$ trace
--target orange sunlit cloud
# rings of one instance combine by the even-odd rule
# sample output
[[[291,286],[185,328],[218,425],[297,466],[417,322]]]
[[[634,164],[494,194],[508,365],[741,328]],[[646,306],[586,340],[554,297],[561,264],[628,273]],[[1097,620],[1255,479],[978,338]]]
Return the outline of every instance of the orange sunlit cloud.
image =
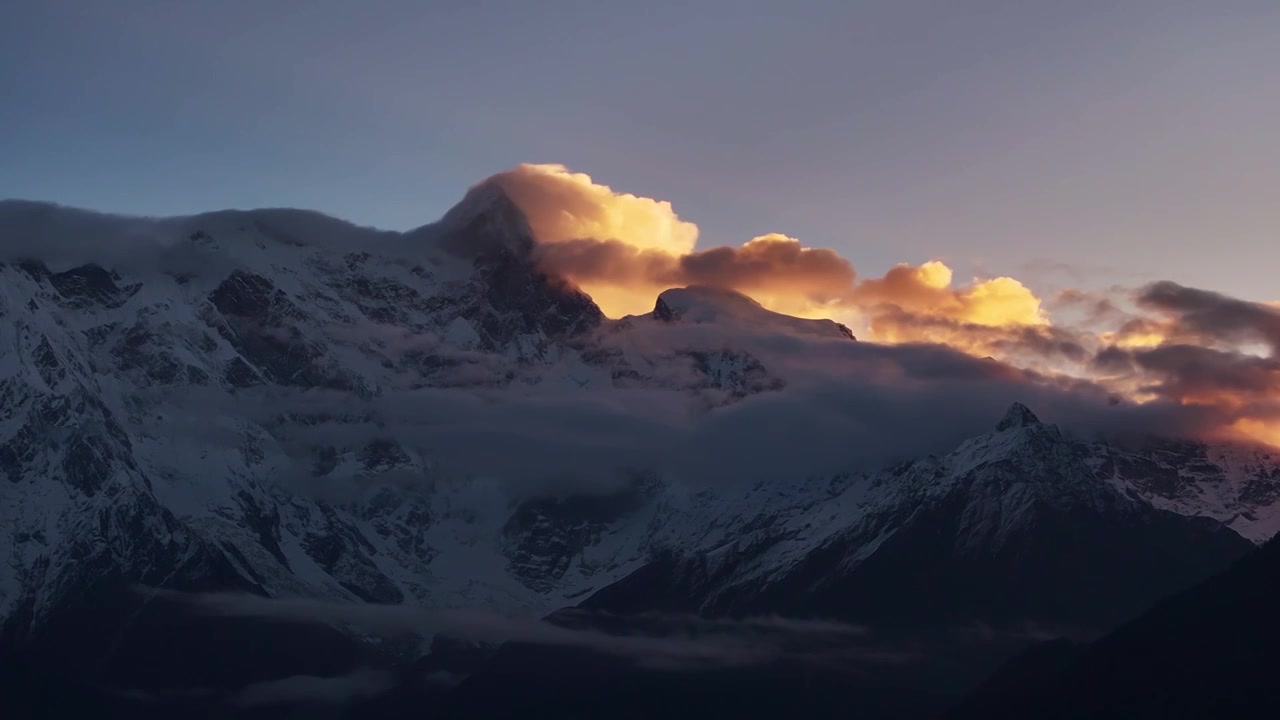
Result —
[[[1245,418],[1234,421],[1229,427],[1230,434],[1275,446],[1280,448],[1280,421],[1274,420],[1263,420]]]
[[[698,228],[678,217],[670,203],[618,192],[558,165],[524,165],[492,177],[525,212],[540,244],[541,261],[547,269],[578,284],[594,298],[606,314],[614,317],[650,311],[656,293],[674,286],[701,285],[732,289],[748,294],[772,310],[807,317],[874,316],[876,306],[891,305],[903,310],[985,326],[1041,325],[1047,322],[1039,299],[1017,279],[1003,277],[980,281],[961,287],[952,287],[953,271],[940,261],[894,267],[882,278],[859,281],[853,264],[831,249],[805,247],[799,240],[776,232],[758,236],[741,245],[697,250]],[[919,340],[900,329],[879,339],[887,340]]]
[[[587,238],[603,240],[616,240],[639,250],[653,250],[673,254],[692,252],[698,240],[698,226],[678,218],[670,203],[614,191],[610,187],[596,183],[586,174],[572,172],[559,164],[524,164],[493,176],[487,182],[497,183],[526,215],[539,242],[556,243]]]
[[[769,308],[798,315],[824,315],[846,303],[857,276],[851,263],[831,250],[805,247],[800,241],[777,233],[764,234],[736,247],[726,246],[698,250],[698,226],[679,218],[669,203],[617,192],[581,173],[573,173],[558,165],[522,165],[492,178],[525,213],[538,241],[541,262],[546,269],[579,285],[612,317],[648,312],[658,292],[675,286],[702,285],[732,289],[747,293]]]
[[[867,319],[872,339],[888,342],[942,342],[976,350],[980,346],[986,348],[987,343],[971,336],[978,335],[992,337],[984,328],[1048,325],[1048,321],[1039,298],[1019,281],[1006,277],[975,281],[968,286],[952,287],[953,271],[941,261],[930,261],[918,266],[900,264],[889,270],[883,278],[865,280],[852,292],[853,303]]]
[[[883,303],[895,305],[905,310],[942,316],[979,325],[994,326],[1047,324],[1047,319],[1042,311],[1040,299],[1021,283],[1013,278],[1002,277],[981,281],[959,288],[952,288],[953,271],[941,261],[930,261],[918,266],[900,264],[889,270],[883,278],[864,281],[855,291],[860,305],[866,306]]]
[[[1044,375],[1085,379],[1135,402],[1159,401],[1210,408],[1219,419],[1210,432],[1280,444],[1280,427],[1270,409],[1280,406],[1280,374],[1265,355],[1280,353],[1280,303],[1251,303],[1167,282],[1152,283],[1120,302],[1114,290],[1101,296],[1075,290],[1060,293],[1055,304],[1084,311],[1083,325],[1054,324],[1041,296],[1013,277],[977,278],[966,284],[955,284],[953,270],[940,260],[894,266],[881,277],[859,278],[853,263],[830,249],[806,247],[800,240],[777,233],[763,234],[741,245],[698,249],[698,226],[679,217],[670,203],[616,191],[559,165],[524,165],[491,177],[525,213],[536,236],[538,260],[546,271],[580,285],[611,318],[651,311],[657,294],[672,287],[697,285],[736,290],[776,311],[803,317],[833,318],[859,329],[860,338],[883,343],[938,343],[978,357],[991,357]]]

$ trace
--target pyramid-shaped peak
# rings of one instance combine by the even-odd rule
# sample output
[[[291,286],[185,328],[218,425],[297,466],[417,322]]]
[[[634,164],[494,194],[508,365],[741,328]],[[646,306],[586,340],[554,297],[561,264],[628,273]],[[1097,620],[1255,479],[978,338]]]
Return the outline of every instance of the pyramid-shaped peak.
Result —
[[[460,254],[474,256],[503,248],[520,253],[528,252],[533,246],[533,234],[527,216],[503,188],[496,182],[489,180],[471,188],[460,202],[450,209],[440,221],[417,232],[428,232],[439,237],[447,249]]]
[[[470,188],[462,200],[449,210],[441,221],[446,224],[457,226],[470,224],[481,218],[491,221],[503,222],[523,228],[527,226],[527,219],[524,213],[499,183],[489,180]]]
[[[1019,402],[1014,402],[1007,411],[996,427],[997,432],[1036,425],[1042,424],[1037,416],[1025,405]]]

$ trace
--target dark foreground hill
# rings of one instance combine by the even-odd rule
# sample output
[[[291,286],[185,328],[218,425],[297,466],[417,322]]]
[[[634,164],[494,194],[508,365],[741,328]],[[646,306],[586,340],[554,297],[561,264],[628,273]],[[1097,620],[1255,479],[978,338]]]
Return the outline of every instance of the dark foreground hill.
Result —
[[[956,718],[1255,718],[1280,716],[1280,664],[1275,651],[1280,645],[1280,613],[1275,602],[1280,589],[1280,540],[1272,540],[1222,574],[1172,597],[1088,647],[1080,648],[1064,644],[1037,648],[1008,664],[952,716]]]

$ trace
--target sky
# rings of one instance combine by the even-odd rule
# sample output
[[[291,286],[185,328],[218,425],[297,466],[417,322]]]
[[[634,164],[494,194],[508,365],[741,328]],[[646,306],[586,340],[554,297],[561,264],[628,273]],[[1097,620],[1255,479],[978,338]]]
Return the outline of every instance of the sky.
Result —
[[[233,207],[304,207],[382,228],[405,230],[437,219],[476,181],[523,163],[562,164],[616,190],[665,201],[699,229],[699,248],[732,245],[775,232],[851,258],[863,275],[880,275],[899,262],[945,261],[959,279],[1013,275],[1040,288],[1130,286],[1160,278],[1263,302],[1280,299],[1273,271],[1280,262],[1280,146],[1274,134],[1280,105],[1280,5],[1272,0],[1081,2],[717,0],[629,3],[560,0],[224,2],[10,0],[0,27],[0,197],[44,200],[114,212],[169,215]]]

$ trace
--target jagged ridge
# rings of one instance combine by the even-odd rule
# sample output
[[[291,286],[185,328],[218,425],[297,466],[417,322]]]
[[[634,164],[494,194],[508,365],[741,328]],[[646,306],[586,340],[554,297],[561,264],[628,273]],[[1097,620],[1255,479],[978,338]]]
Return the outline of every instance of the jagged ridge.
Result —
[[[481,187],[441,222],[400,238],[293,211],[222,213],[161,221],[147,230],[166,235],[164,263],[53,267],[30,259],[0,265],[0,316],[7,334],[0,355],[0,553],[0,612],[7,640],[29,642],[71,599],[135,582],[190,589],[238,589],[348,601],[465,606],[544,612],[595,595],[598,604],[643,580],[648,608],[666,603],[701,612],[825,610],[845,595],[838,584],[877,562],[903,563],[894,543],[923,527],[947,527],[953,536],[922,551],[933,562],[1013,547],[1045,517],[1169,519],[1170,514],[1211,516],[1257,541],[1280,526],[1280,475],[1272,458],[1242,450],[1172,443],[1141,451],[1068,441],[1021,404],[1010,409],[993,434],[974,439],[943,458],[926,458],[886,472],[810,478],[805,468],[771,486],[701,490],[646,480],[591,503],[538,499],[519,504],[438,474],[431,459],[355,408],[284,412],[271,404],[284,393],[338,393],[368,401],[422,388],[547,389],[659,387],[687,394],[710,407],[784,388],[786,380],[749,352],[679,334],[681,345],[654,348],[645,332],[670,325],[726,325],[852,341],[845,326],[773,314],[743,296],[698,287],[662,293],[651,316],[607,322],[588,296],[540,272],[531,260],[528,224],[504,195]],[[0,212],[0,228],[7,240],[57,216],[56,208],[32,214],[24,207],[15,220]],[[110,219],[103,233],[125,242],[133,225]],[[1220,540],[1208,528],[1179,537]],[[805,593],[818,605],[795,604]]]

